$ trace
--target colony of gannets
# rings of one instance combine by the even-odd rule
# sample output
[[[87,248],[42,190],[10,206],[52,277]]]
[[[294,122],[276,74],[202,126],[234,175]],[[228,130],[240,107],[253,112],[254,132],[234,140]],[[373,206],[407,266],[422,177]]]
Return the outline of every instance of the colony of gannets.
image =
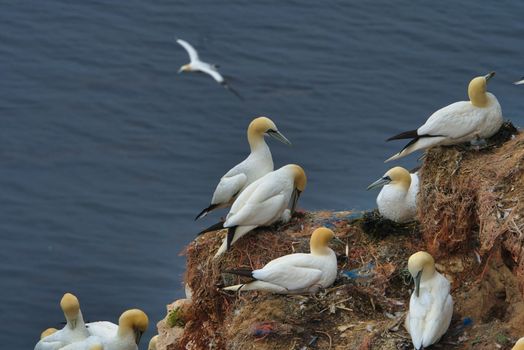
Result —
[[[221,256],[239,239],[256,228],[290,220],[294,214],[299,196],[304,191],[307,181],[305,172],[299,165],[289,164],[275,170],[270,150],[264,139],[267,134],[285,143],[291,144],[280,132],[273,121],[265,116],[253,120],[248,128],[247,136],[251,152],[247,158],[227,172],[219,181],[209,205],[195,219],[203,217],[215,209],[232,205],[226,219],[201,233],[227,228],[222,244],[215,253],[215,257]],[[433,113],[425,123],[417,129],[399,134],[388,139],[412,139],[401,151],[386,161],[391,161],[405,156],[415,151],[442,145],[452,145],[466,142],[477,143],[495,134],[503,123],[501,108],[495,96],[487,91],[487,82],[495,75],[491,73],[472,79],[468,87],[469,101],[456,102]],[[332,239],[337,239],[333,231],[323,226],[313,231],[310,240],[310,252],[285,255],[268,262],[261,268],[253,270],[238,269],[222,271],[250,278],[249,282],[226,287],[223,290],[236,292],[257,290],[281,294],[313,293],[322,288],[329,288],[337,279],[337,259],[333,250],[327,246]],[[44,331],[34,350],[136,350],[143,332],[147,329],[149,321],[145,313],[137,309],[128,310],[121,315],[118,325],[104,321],[84,324],[77,297],[66,292],[60,304],[67,323],[61,331],[51,328]],[[433,256],[423,251],[412,254],[407,263],[408,269],[414,281],[414,290],[411,296],[405,326],[411,337],[415,349],[421,349],[436,343],[447,331],[454,313],[449,281],[436,270]],[[416,219],[418,176],[400,167],[394,167],[367,188],[382,187],[377,199],[378,210],[384,218],[400,223]],[[181,66],[180,72],[203,72],[213,77],[216,81],[235,93],[213,65],[201,61],[195,49],[188,42],[178,39],[178,43],[187,50],[191,63]],[[149,350],[155,350],[157,341],[157,335],[149,342]],[[524,342],[521,338],[513,349],[521,349]],[[514,84],[524,84],[523,79]]]

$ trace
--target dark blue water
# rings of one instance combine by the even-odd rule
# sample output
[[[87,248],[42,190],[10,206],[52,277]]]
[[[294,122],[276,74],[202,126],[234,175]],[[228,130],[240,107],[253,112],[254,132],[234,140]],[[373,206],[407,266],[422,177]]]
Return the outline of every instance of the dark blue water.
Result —
[[[303,165],[309,177],[309,185],[301,199],[303,209],[363,209],[373,207],[376,193],[365,192],[365,187],[390,167],[381,163],[404,144],[383,142],[388,136],[419,126],[435,109],[466,97],[466,85],[473,76],[498,71],[489,88],[498,97],[506,117],[523,126],[524,89],[509,84],[524,74],[524,2],[497,1],[490,4],[422,1],[326,2],[237,1],[220,4],[215,1],[19,1],[2,2],[0,10],[0,262],[0,297],[1,349],[31,349],[42,330],[64,320],[57,303],[66,290],[79,296],[86,319],[116,321],[123,309],[141,307],[151,317],[151,330],[165,314],[165,304],[183,295],[181,281],[185,259],[178,254],[200,228],[212,223],[225,211],[196,224],[191,219],[208,203],[219,177],[248,153],[244,130],[253,116],[269,115],[294,145],[290,148],[270,140],[276,166],[292,162]],[[187,62],[186,52],[173,41],[179,36],[194,44],[203,59],[217,64],[246,99],[244,103],[203,75],[177,75],[178,67]],[[399,164],[412,168],[418,155],[412,155]]]

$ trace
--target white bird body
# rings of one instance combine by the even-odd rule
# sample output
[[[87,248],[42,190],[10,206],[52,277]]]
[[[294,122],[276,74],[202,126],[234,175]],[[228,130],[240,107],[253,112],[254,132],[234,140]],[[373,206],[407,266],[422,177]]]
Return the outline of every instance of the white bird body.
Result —
[[[230,210],[223,225],[224,228],[234,229],[234,234],[230,243],[231,245],[247,233],[257,227],[270,225],[280,220],[287,219],[291,216],[298,197],[294,197],[292,210],[288,213],[286,211],[291,200],[297,190],[301,192],[305,186],[306,180],[304,170],[296,165],[291,164],[284,166],[279,169],[265,175],[252,183],[237,197]],[[219,256],[227,250],[227,237],[214,257]]]
[[[75,296],[67,292],[63,297],[60,303],[63,312],[67,322],[63,328],[41,339],[36,345],[34,349],[37,350],[58,350],[71,343],[83,340],[87,338],[89,334],[86,328],[80,308],[78,300]]]
[[[422,275],[419,282],[418,295],[416,289],[411,296],[410,301],[409,311],[406,317],[405,326],[411,336],[415,349],[419,349],[427,347],[437,342],[446,332],[450,324],[453,312],[453,301],[450,292],[450,284],[447,279],[434,269],[434,262],[429,254],[420,251],[412,256],[423,253],[431,258],[431,265],[429,262],[424,269],[429,271],[419,271]]]
[[[116,336],[118,331],[118,325],[108,321],[99,321],[95,322],[91,322],[87,324],[87,328],[90,334],[90,335],[99,337],[102,339],[107,339],[112,338]]]
[[[102,341],[99,337],[93,336],[89,336],[89,337],[83,340],[75,342],[61,348],[59,349],[62,350],[101,350],[108,349],[106,346],[105,348]]]
[[[488,138],[495,134],[500,128],[503,123],[503,118],[500,105],[496,97],[492,94],[486,91],[486,82],[494,73],[484,77],[478,77],[473,79],[470,83],[468,90],[470,97],[470,101],[459,101],[442,108],[433,113],[424,124],[416,130],[400,134],[389,139],[389,140],[406,138],[414,138],[408,145],[398,153],[386,160],[386,162],[403,157],[415,151],[441,145],[451,145]]]
[[[512,349],[513,350],[524,350],[524,337],[521,338],[517,341]],[[523,80],[524,82],[524,79]]]
[[[274,293],[286,294],[301,293],[314,293],[320,288],[326,288],[333,284],[337,275],[337,260],[335,252],[327,247],[327,242],[335,236],[332,231],[325,228],[321,228],[327,235],[323,241],[315,246],[313,235],[311,240],[312,249],[312,253],[298,253],[286,255],[273,260],[268,263],[262,268],[251,272],[251,277],[257,280],[250,283],[232,286],[224,288],[225,290],[236,291],[262,290]]]
[[[246,159],[228,171],[221,179],[214,192],[210,205],[197,215],[196,219],[204,217],[209,212],[215,209],[229,206],[235,199],[247,186],[273,170],[274,166],[270,149],[265,141],[264,136],[268,134],[285,143],[290,143],[278,130],[274,122],[265,117],[257,117],[250,124],[247,131],[247,136],[250,147],[250,154]]]
[[[417,208],[417,196],[419,185],[418,174],[410,174],[411,179],[411,183],[407,192],[403,187],[390,184],[384,186],[377,197],[377,204],[380,214],[386,218],[399,223],[402,223],[414,220],[416,216]]]

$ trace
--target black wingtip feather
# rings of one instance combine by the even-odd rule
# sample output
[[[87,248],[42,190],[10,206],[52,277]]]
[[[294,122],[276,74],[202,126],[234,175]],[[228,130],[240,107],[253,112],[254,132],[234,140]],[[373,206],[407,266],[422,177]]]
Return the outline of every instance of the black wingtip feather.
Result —
[[[228,251],[229,250],[235,234],[236,226],[234,226],[229,228],[228,227],[228,231],[226,239],[226,251]]]
[[[218,204],[211,204],[206,208],[201,211],[194,219],[195,221],[206,215],[211,211],[217,208],[218,206]]]
[[[233,274],[246,277],[253,278],[252,272],[254,271],[250,269],[233,269],[229,270],[226,270],[222,272],[225,273]]]
[[[418,138],[420,136],[417,134],[417,130],[416,129],[414,130],[406,131],[391,137],[386,140],[387,141],[395,140],[400,139]]]
[[[207,228],[202,231],[201,231],[196,235],[199,236],[205,233],[213,231],[216,231],[224,228],[223,225],[224,222],[219,222],[215,224],[214,224]]]

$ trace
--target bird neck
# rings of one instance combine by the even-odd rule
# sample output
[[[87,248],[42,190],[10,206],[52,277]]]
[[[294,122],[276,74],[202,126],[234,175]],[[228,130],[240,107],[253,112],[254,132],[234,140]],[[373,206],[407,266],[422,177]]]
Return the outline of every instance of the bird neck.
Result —
[[[265,141],[264,136],[263,134],[255,132],[249,129],[248,134],[248,140],[252,154],[253,153],[257,151],[267,149],[268,147]]]
[[[315,242],[311,242],[310,245],[310,250],[312,255],[319,256],[325,256],[330,254],[332,250],[328,247],[324,245],[318,245],[313,243]]]
[[[488,105],[489,101],[485,86],[480,86],[476,84],[470,84],[469,88],[468,89],[468,95],[470,99],[470,101],[474,106],[482,108],[482,107],[486,107]]]

